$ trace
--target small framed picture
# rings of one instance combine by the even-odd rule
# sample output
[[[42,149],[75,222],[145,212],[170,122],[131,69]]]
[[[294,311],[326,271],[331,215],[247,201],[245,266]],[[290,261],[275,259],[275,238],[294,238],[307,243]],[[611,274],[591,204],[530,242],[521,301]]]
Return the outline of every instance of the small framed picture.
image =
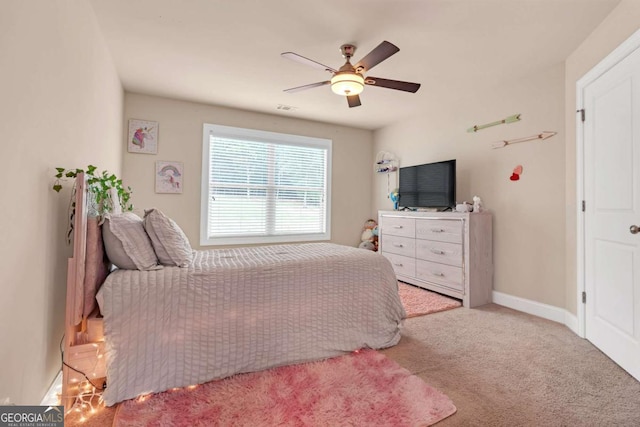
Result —
[[[158,122],[132,119],[129,120],[128,141],[128,152],[134,153],[153,154],[157,154],[158,134]]]
[[[156,193],[173,193],[175,194],[183,192],[183,162],[167,161],[156,161],[155,190]]]

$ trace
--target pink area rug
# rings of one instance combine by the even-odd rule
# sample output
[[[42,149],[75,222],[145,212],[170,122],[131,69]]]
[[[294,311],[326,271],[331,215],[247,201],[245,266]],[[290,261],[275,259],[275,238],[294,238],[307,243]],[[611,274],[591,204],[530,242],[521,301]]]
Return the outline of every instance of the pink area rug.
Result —
[[[440,294],[416,287],[417,286],[408,285],[402,282],[398,282],[400,297],[408,317],[414,317],[456,308],[462,305],[460,301],[440,295]]]
[[[455,413],[456,408],[448,397],[430,386],[390,359],[374,350],[363,350],[323,361],[282,367],[256,373],[242,374],[195,387],[179,389],[127,401],[120,404],[113,423],[113,427],[158,426],[385,426],[429,426]]]

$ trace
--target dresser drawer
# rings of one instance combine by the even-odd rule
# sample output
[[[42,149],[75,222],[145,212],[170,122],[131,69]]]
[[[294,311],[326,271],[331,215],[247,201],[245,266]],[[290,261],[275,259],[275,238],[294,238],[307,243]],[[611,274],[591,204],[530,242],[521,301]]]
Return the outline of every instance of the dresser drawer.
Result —
[[[416,258],[423,260],[432,261],[458,267],[462,267],[463,259],[463,252],[461,244],[454,243],[440,242],[432,240],[416,240]]]
[[[383,255],[390,261],[396,274],[399,275],[414,277],[416,270],[416,262],[415,258],[389,253],[383,251]]]
[[[460,291],[464,291],[462,268],[423,260],[417,260],[416,265],[416,277],[421,280],[432,282]]]
[[[462,220],[422,219],[416,219],[415,230],[416,234],[416,238],[423,239],[434,240],[443,242],[462,243],[463,229],[463,224]]]
[[[383,216],[382,218],[381,231],[384,235],[392,235],[399,236],[415,238],[415,230],[416,220],[412,218],[403,218],[399,217]]]
[[[412,238],[383,234],[382,241],[382,246],[384,251],[387,252],[410,257],[415,257],[416,240]]]

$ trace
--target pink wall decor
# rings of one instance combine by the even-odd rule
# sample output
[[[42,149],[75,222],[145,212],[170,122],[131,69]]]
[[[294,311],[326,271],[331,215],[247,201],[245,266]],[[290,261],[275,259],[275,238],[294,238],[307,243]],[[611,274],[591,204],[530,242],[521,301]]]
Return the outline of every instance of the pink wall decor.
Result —
[[[521,173],[522,175],[523,169],[522,165],[517,165],[513,170],[513,172],[509,179],[512,181],[516,181],[520,179],[520,177]]]

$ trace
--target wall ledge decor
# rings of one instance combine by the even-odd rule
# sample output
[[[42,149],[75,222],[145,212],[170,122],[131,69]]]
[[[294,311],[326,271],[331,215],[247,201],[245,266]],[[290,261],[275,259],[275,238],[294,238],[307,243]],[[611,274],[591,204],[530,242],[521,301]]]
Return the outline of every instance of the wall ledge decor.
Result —
[[[475,125],[466,131],[471,133],[490,127],[502,124],[507,124],[516,122],[521,120],[521,114],[515,114],[504,119],[485,124],[481,125]]]
[[[554,131],[543,131],[542,133],[530,136],[517,139],[509,140],[498,141],[492,144],[492,148],[495,149],[503,148],[510,145],[518,143],[539,140],[544,140],[550,138],[558,133]]]

